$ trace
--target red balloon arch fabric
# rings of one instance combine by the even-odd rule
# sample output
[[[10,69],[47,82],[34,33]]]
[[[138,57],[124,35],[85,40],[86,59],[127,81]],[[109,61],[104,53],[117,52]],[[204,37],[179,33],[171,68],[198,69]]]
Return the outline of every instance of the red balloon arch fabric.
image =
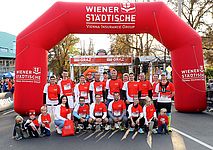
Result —
[[[205,86],[204,68],[201,37],[198,34],[162,2],[136,3],[83,3],[61,2],[57,2],[17,36],[16,63],[16,70],[15,83],[16,87],[15,94],[14,108],[17,113],[25,114],[29,109],[35,109],[38,113],[43,102],[43,87],[47,80],[47,66],[48,60],[47,55],[49,50],[67,35],[71,33],[76,34],[124,34],[147,33],[152,35],[170,51],[172,60],[174,85],[176,89],[175,102],[175,107],[178,111],[187,112],[199,112],[206,109]]]

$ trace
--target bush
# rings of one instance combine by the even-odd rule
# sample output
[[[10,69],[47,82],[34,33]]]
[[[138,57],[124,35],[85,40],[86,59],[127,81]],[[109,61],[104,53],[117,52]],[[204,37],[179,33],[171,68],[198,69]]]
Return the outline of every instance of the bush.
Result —
[[[206,81],[208,82],[209,79],[213,79],[213,68],[211,67],[205,69]]]

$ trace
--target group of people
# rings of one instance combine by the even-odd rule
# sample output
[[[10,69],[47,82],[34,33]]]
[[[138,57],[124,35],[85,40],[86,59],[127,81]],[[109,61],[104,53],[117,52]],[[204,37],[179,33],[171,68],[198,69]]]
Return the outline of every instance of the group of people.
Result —
[[[171,122],[171,106],[172,102],[171,99],[175,94],[175,89],[173,83],[167,80],[166,74],[161,74],[161,81],[158,75],[153,75],[153,83],[150,83],[145,77],[144,73],[139,74],[138,81],[135,81],[135,77],[133,73],[123,75],[123,81],[117,78],[117,72],[114,68],[110,73],[112,78],[108,79],[108,75],[105,71],[103,81],[100,80],[100,73],[96,72],[94,75],[94,81],[91,73],[88,73],[87,78],[83,75],[80,76],[79,83],[75,83],[69,79],[67,70],[63,70],[62,79],[57,82],[55,76],[50,76],[50,82],[44,86],[43,95],[43,99],[44,105],[41,109],[41,113],[37,121],[31,121],[35,119],[35,115],[31,113],[34,118],[30,118],[31,122],[27,121],[23,124],[23,118],[21,122],[27,131],[31,133],[30,137],[38,137],[38,134],[34,133],[36,130],[36,133],[40,127],[42,135],[50,136],[50,129],[51,119],[53,120],[57,133],[61,134],[66,120],[74,120],[77,132],[90,129],[93,130],[103,129],[108,130],[115,130],[115,129],[135,131],[140,133],[149,132],[162,134],[163,133],[167,134],[171,130],[170,126]],[[16,131],[16,127],[15,125],[14,131]]]
[[[6,79],[0,80],[0,93],[3,92],[9,92],[14,93],[14,81],[13,80],[9,78],[4,78]]]

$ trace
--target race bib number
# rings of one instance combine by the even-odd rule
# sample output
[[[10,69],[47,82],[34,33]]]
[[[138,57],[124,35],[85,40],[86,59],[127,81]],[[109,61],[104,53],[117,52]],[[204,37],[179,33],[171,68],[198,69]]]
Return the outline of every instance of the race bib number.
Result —
[[[64,84],[64,90],[70,90],[71,88],[70,84],[66,84],[65,86]]]
[[[139,113],[134,112],[133,114],[132,112],[132,117],[139,117]]]
[[[95,115],[97,117],[101,117],[102,116],[102,112],[96,112]]]
[[[86,97],[87,97],[87,92],[82,91],[81,94],[81,96]]]
[[[96,89],[97,92],[101,92],[102,90],[102,86],[97,86]]]
[[[113,112],[114,116],[119,117],[117,116],[121,116],[121,112],[119,111],[115,111]]]

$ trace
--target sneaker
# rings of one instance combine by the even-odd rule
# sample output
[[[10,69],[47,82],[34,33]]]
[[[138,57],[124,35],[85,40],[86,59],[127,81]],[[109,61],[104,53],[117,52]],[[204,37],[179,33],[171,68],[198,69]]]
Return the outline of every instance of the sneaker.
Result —
[[[130,128],[132,127],[129,128],[130,132],[133,132],[134,130],[134,128]]]
[[[153,129],[152,132],[153,134],[157,134],[158,133],[156,129]]]
[[[92,128],[92,125],[90,123],[86,129],[89,130],[93,129]]]
[[[114,125],[112,128],[111,126],[111,130],[114,131],[115,129]]]
[[[57,126],[56,130],[58,134],[62,134],[62,130],[58,127]]]
[[[22,137],[16,137],[15,140],[17,141],[22,140]]]
[[[121,125],[120,128],[121,131],[124,131],[124,126]]]
[[[111,129],[111,126],[110,125],[106,125],[105,128],[106,132],[107,131]]]
[[[101,130],[101,126],[100,125],[96,125],[95,130]]]
[[[115,128],[118,129],[120,128],[118,124],[116,122],[115,124]]]
[[[142,128],[139,128],[138,132],[141,134],[145,133],[144,132]]]
[[[168,127],[168,131],[171,132],[172,132],[172,131],[171,127]]]

